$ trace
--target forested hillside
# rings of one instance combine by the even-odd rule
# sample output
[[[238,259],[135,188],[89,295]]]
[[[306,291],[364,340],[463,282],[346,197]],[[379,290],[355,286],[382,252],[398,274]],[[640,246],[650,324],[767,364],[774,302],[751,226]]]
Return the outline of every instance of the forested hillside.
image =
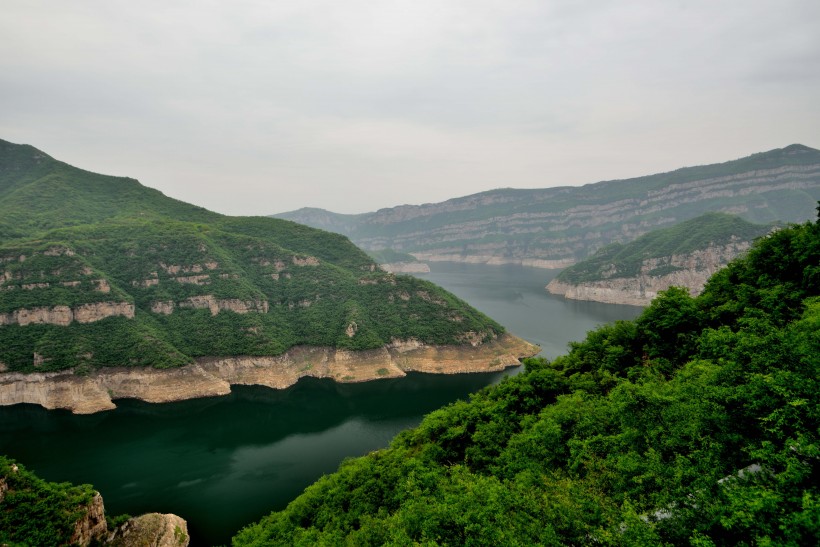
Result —
[[[712,274],[749,249],[754,239],[776,228],[774,224],[765,225],[749,223],[738,217],[722,213],[708,213],[671,227],[654,230],[627,244],[611,244],[599,250],[592,256],[564,270],[546,286],[548,291],[571,299],[646,306],[661,291],[673,286],[686,287],[692,295],[699,294]]]
[[[562,268],[586,258],[609,243],[626,243],[654,229],[672,226],[708,212],[721,212],[735,214],[750,222],[767,224],[774,221],[801,222],[814,218],[813,204],[820,198],[820,151],[798,144],[718,164],[682,168],[674,171],[629,179],[604,181],[577,187],[553,187],[537,189],[498,189],[433,204],[405,205],[354,215],[339,214],[319,209],[307,208],[281,214],[277,216],[346,235],[367,251],[388,248],[411,254],[424,261],[449,261],[492,264],[513,263],[546,268]],[[553,186],[561,181],[546,181]]]
[[[820,542],[820,389],[820,223],[806,223],[774,232],[758,242],[749,253],[715,275],[696,299],[676,287],[664,292],[637,320],[602,326],[553,363],[539,358],[526,361],[526,372],[427,416],[420,426],[399,435],[388,448],[343,463],[336,473],[323,477],[286,508],[239,532],[233,545],[555,545],[814,545]]]
[[[355,350],[370,349],[408,340],[428,344],[474,345],[497,338],[504,328],[454,296],[425,281],[387,274],[345,237],[287,221],[261,217],[227,217],[170,198],[131,179],[94,174],[57,161],[33,147],[0,141],[0,371],[41,372],[73,368],[80,375],[99,367],[134,366],[175,367],[205,356],[275,356],[298,344]]]
[[[666,259],[666,263],[661,262],[654,269],[646,272],[650,275],[662,275],[683,268],[671,264],[671,257],[675,256],[690,255],[694,252],[714,247],[723,247],[729,244],[743,243],[747,244],[771,230],[773,226],[749,223],[739,217],[722,213],[709,213],[668,228],[655,230],[627,244],[612,244],[602,249],[589,258],[562,271],[556,278],[560,281],[576,284],[607,279],[633,277],[639,275],[648,260]]]

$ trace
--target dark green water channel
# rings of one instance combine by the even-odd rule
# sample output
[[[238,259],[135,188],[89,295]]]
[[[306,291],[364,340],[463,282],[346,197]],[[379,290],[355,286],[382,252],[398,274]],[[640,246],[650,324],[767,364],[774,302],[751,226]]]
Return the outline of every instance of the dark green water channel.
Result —
[[[256,387],[236,387],[230,396],[159,405],[119,400],[117,410],[83,417],[26,404],[0,408],[0,452],[17,459],[47,480],[92,484],[103,494],[108,515],[154,511],[176,513],[188,521],[194,545],[227,543],[236,530],[277,508],[283,507],[320,476],[335,470],[342,459],[386,446],[397,431],[417,425],[424,414],[501,379],[505,373],[445,376],[412,374],[400,379],[389,379],[360,384],[336,384],[331,381],[307,378],[285,391]],[[541,345],[549,358],[564,352],[568,341],[580,339],[599,323],[636,316],[638,308],[566,301],[546,294],[543,288],[555,272],[527,268],[460,265],[434,265],[434,271],[426,277],[458,295],[508,327],[511,332]]]

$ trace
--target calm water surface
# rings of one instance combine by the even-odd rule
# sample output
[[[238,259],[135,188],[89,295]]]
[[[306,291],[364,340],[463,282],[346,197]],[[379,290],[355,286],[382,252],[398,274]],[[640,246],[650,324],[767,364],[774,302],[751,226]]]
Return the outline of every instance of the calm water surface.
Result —
[[[74,416],[64,411],[46,411],[31,404],[0,408],[0,452],[17,459],[47,480],[92,484],[103,494],[108,515],[154,511],[176,513],[188,521],[194,545],[227,543],[237,529],[288,503],[317,478],[336,469],[343,458],[360,455],[385,446],[398,431],[418,424],[424,414],[499,380],[505,373],[444,376],[412,374],[400,379],[387,379],[361,384],[336,384],[331,381],[306,378],[287,390],[277,391],[259,387],[235,387],[230,396],[160,405],[118,400],[118,410],[87,416]],[[441,285],[506,326],[511,332],[542,346],[542,354],[551,358],[565,352],[568,341],[582,339],[587,331],[604,322],[635,317],[640,308],[568,301],[546,294],[543,287],[557,272],[522,267],[433,264],[433,273],[421,276]]]

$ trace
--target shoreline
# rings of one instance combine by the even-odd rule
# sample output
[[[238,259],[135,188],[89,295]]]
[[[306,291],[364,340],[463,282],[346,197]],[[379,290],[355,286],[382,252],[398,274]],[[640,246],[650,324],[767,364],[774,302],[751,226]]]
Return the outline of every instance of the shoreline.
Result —
[[[407,372],[450,374],[478,372],[496,372],[520,364],[520,359],[536,355],[541,348],[505,332],[498,338],[480,345],[446,346],[433,346],[414,341],[397,341],[376,350],[352,351],[326,347],[297,346],[278,356],[205,357],[196,359],[195,363],[174,369],[135,368],[117,367],[98,369],[85,376],[75,375],[72,370],[39,373],[0,372],[0,406],[26,403],[37,404],[47,409],[66,409],[75,414],[90,414],[116,408],[115,399],[136,399],[151,403],[171,402],[230,394],[232,385],[259,385],[277,389],[284,389],[293,385],[302,377],[330,378],[341,383],[361,382],[405,376]]]
[[[439,253],[409,252],[421,262],[448,262],[466,264],[472,264],[496,266],[501,265],[515,265],[548,270],[563,269],[574,265],[577,261],[569,258],[563,259],[519,258],[508,258],[491,255],[467,255]]]

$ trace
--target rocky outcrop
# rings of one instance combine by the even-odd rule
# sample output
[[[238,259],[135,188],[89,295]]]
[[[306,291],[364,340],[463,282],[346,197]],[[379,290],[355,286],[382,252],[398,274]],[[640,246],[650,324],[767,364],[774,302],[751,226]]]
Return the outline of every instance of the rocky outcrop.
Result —
[[[430,346],[413,339],[405,341],[394,340],[386,346],[375,350],[353,351],[322,347],[295,347],[278,356],[242,356],[198,359],[195,364],[175,369],[129,368],[101,369],[86,376],[65,372],[23,374],[19,373],[0,373],[0,405],[27,403],[37,404],[49,409],[64,408],[78,414],[86,414],[115,408],[114,399],[133,398],[149,402],[165,402],[229,394],[231,384],[261,385],[279,389],[286,388],[305,376],[328,378],[341,382],[356,382],[403,376],[409,371],[450,374],[466,372],[491,372],[518,365],[520,358],[532,356],[539,351],[538,347],[509,334],[473,346],[475,339],[462,346]]]
[[[186,309],[209,309],[212,315],[216,315],[221,311],[232,311],[236,313],[244,314],[252,312],[265,313],[269,312],[269,303],[264,300],[255,300],[245,301],[237,299],[220,299],[216,298],[212,295],[201,295],[189,297],[177,303],[173,301],[156,301],[151,303],[151,311],[155,313],[169,315],[177,308]]]
[[[750,242],[742,241],[720,246],[713,246],[687,254],[660,258],[647,259],[642,262],[639,275],[631,277],[618,277],[616,272],[611,273],[612,277],[606,279],[572,284],[555,279],[546,286],[548,292],[570,299],[640,306],[646,306],[656,297],[659,292],[673,286],[686,287],[693,296],[699,294],[711,276],[730,261],[750,248]],[[660,275],[651,274],[663,268],[674,270]]]
[[[115,408],[112,398],[133,398],[151,402],[168,402],[192,398],[224,395],[230,392],[229,383],[206,372],[197,364],[176,369],[164,370],[148,368],[131,369],[127,368],[103,369],[86,376],[76,375],[69,371],[42,373],[0,373],[0,405],[23,403],[37,404],[48,409],[69,409],[78,414],[87,414]]]
[[[17,324],[21,326],[32,324],[51,324],[61,326],[67,326],[75,321],[81,323],[90,323],[110,317],[121,316],[133,319],[135,310],[134,304],[126,302],[98,302],[79,305],[73,308],[66,306],[42,307],[15,310],[9,313],[0,313],[0,325],[6,325]]]
[[[423,262],[396,262],[394,263],[386,263],[380,264],[380,267],[388,273],[430,273],[430,269],[429,265]]]
[[[72,545],[78,545],[85,546],[89,545],[93,542],[99,542],[107,537],[107,525],[105,517],[103,499],[99,493],[95,493],[91,501],[85,509],[83,517],[76,522],[73,534],[70,541]]]
[[[186,521],[178,516],[173,514],[151,513],[129,519],[113,533],[106,543],[114,547],[186,547],[190,542]]]

